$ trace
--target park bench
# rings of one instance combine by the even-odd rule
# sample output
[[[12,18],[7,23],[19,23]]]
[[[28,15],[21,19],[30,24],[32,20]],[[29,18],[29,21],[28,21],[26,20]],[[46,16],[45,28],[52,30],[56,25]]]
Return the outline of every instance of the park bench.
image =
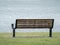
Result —
[[[13,33],[13,37],[15,37],[15,29],[28,28],[35,28],[33,29],[38,28],[49,28],[50,29],[49,32],[49,37],[52,37],[52,30],[54,22],[54,19],[16,19],[16,21],[15,26],[13,23],[12,25]]]

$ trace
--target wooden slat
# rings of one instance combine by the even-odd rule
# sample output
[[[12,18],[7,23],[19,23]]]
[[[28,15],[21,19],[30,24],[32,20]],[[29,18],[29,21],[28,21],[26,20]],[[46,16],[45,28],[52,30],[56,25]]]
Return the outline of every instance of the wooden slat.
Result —
[[[34,21],[36,21],[35,24],[40,24],[35,26],[37,27],[52,27],[52,20],[48,19],[39,19],[41,20],[37,19]]]
[[[17,19],[16,22],[16,28],[51,28],[53,25],[53,19]]]

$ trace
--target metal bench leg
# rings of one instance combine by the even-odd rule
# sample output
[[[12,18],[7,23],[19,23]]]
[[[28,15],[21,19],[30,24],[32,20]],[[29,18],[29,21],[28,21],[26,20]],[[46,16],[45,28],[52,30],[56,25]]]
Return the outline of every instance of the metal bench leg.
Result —
[[[52,28],[50,28],[49,37],[52,37]]]
[[[13,37],[15,37],[15,29],[13,29]]]
[[[13,31],[13,37],[15,37],[15,29],[14,24],[11,24]]]
[[[15,29],[13,29],[13,37],[15,37]]]

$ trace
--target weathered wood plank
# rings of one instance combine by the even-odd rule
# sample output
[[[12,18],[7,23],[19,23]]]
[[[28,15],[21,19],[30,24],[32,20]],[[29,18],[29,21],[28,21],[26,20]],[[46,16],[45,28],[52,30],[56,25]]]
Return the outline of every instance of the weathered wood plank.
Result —
[[[52,28],[53,26],[53,19],[16,19],[16,28]]]

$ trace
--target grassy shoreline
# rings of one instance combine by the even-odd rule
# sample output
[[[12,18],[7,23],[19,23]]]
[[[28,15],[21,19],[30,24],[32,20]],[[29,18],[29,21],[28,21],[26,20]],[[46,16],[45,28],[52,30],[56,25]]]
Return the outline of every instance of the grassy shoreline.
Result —
[[[0,33],[0,45],[60,45],[60,33],[58,32],[53,32],[53,37],[50,38],[49,36],[48,38],[49,32],[35,32],[27,33],[23,33],[19,32],[21,33],[16,32],[16,38],[14,38],[12,37],[12,33]],[[41,36],[37,38],[21,38],[18,36]]]

